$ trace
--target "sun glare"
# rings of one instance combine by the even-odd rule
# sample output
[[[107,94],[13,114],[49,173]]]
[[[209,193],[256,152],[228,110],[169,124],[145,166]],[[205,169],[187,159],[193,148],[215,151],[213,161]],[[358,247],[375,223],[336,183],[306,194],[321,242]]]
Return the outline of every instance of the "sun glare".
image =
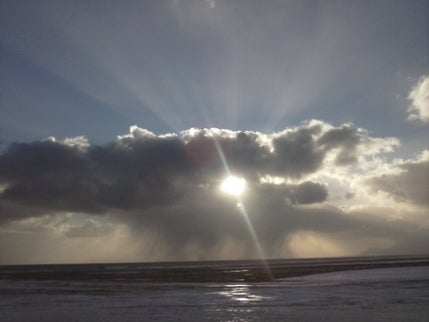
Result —
[[[220,187],[221,191],[228,194],[233,196],[238,197],[242,194],[245,189],[246,185],[246,182],[244,178],[233,176],[228,176],[222,183]]]

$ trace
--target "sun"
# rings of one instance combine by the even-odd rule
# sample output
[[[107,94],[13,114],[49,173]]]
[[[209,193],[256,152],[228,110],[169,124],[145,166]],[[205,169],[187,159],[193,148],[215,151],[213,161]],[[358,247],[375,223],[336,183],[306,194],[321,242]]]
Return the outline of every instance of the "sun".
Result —
[[[246,187],[246,182],[244,178],[240,177],[232,176],[228,176],[228,177],[224,179],[220,186],[220,190],[225,193],[233,196],[238,197],[243,193]]]

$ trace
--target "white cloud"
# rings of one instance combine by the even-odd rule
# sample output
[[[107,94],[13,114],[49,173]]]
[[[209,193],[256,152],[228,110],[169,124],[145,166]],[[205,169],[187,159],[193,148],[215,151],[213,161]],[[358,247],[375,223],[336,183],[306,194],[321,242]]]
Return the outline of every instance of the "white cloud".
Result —
[[[429,122],[429,74],[421,77],[416,85],[412,89],[408,96],[408,98],[412,103],[408,110],[410,114],[408,119],[415,120],[420,120],[424,122]]]

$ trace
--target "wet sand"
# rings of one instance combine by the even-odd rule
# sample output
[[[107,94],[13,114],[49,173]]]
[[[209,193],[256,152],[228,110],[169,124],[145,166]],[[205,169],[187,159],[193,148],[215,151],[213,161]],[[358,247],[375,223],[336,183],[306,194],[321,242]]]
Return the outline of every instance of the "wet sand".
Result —
[[[262,282],[285,278],[332,272],[378,268],[384,268],[414,266],[429,266],[429,256],[393,256],[391,257],[367,257],[281,260],[270,260],[266,261],[254,260],[232,261],[182,262],[155,263],[90,264],[46,265],[0,266],[0,280],[53,280],[76,281],[161,282],[205,282],[216,283],[239,282]]]
[[[293,260],[268,260],[270,274],[266,270],[265,265],[262,261],[193,262],[144,264],[140,263],[108,264],[58,265],[6,266],[0,267],[0,309],[2,322],[39,321],[104,321],[303,321],[424,321],[429,321],[429,256],[395,257],[340,258]]]

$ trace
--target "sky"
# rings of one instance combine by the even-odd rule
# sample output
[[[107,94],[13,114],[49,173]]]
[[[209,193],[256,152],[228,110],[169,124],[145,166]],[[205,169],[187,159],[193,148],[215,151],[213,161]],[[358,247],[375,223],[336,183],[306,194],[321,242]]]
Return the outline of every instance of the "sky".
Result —
[[[429,253],[429,1],[412,1],[179,0],[143,1],[0,1],[0,264],[66,263],[317,257],[411,254]]]

